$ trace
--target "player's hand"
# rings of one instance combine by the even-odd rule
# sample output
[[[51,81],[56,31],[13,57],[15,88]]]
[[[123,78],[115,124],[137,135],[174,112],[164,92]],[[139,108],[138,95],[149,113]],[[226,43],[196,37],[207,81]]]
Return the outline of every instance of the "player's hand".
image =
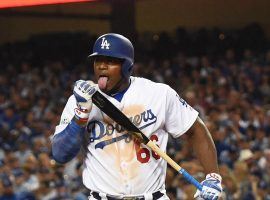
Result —
[[[215,173],[211,173],[206,175],[206,179],[205,180],[201,182],[202,186],[202,191],[197,190],[194,196],[194,198],[200,197],[201,198],[207,200],[217,200],[220,196],[222,191],[222,187],[221,183],[222,179],[220,175]]]
[[[97,89],[97,85],[95,84],[91,81],[77,80],[79,81],[76,81],[73,91],[73,93],[76,99],[77,103],[77,108],[75,108],[75,115],[78,119],[87,120],[88,120],[89,115],[92,108],[92,96]]]

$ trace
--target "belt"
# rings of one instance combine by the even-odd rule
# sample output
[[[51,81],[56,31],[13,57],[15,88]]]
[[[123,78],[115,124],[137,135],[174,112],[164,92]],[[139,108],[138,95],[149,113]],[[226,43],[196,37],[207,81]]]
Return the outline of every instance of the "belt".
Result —
[[[108,195],[106,195],[107,200],[145,200],[145,197],[144,196],[130,197],[124,197],[120,198],[120,197],[118,198],[114,196]],[[155,192],[152,194],[153,200],[157,200],[163,196],[164,194],[159,191]],[[98,192],[92,191],[91,194],[95,199],[100,200],[102,199],[99,194]]]

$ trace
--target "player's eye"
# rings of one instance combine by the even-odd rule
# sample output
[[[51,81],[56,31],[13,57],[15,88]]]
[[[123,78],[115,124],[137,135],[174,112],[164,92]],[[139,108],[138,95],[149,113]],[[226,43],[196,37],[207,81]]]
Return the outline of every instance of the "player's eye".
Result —
[[[122,62],[122,60],[118,58],[109,57],[101,56],[99,58],[98,56],[95,60],[96,63],[101,63],[103,62],[109,65],[114,65],[123,63]]]
[[[121,62],[121,60],[120,59],[108,57],[107,59],[107,63],[111,65],[120,64]]]

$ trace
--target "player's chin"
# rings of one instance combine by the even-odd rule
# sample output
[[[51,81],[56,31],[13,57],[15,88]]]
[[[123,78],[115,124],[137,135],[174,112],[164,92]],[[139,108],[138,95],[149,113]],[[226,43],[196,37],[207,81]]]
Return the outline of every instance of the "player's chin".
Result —
[[[108,92],[107,88],[99,88],[103,93],[107,93]]]
[[[108,94],[110,93],[110,89],[106,86],[107,87],[100,89],[102,88],[99,88],[103,93]]]

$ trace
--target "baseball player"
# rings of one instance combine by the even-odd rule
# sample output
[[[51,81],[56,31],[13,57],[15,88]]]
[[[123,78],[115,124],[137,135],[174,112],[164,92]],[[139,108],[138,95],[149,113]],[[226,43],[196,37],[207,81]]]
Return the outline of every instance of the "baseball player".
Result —
[[[203,189],[196,192],[195,197],[212,200],[218,198],[222,190],[221,183],[221,177],[218,173],[216,152],[213,141],[209,132],[196,111],[185,102],[172,88],[165,84],[152,82],[148,79],[130,76],[134,62],[134,49],[132,43],[122,35],[110,33],[99,37],[94,44],[93,53],[89,56],[94,62],[94,71],[97,81],[97,85],[91,81],[79,80],[75,83],[73,94],[68,100],[62,114],[60,122],[56,127],[52,143],[52,151],[54,159],[60,163],[66,163],[76,156],[82,147],[85,153],[84,167],[82,175],[84,184],[90,191],[89,199],[106,199],[110,200],[117,199],[144,199],[163,200],[168,199],[165,188],[165,182],[167,163],[147,147],[129,136],[120,125],[113,121],[92,103],[91,96],[97,89],[125,114],[141,130],[165,152],[169,134],[178,139],[183,134],[187,135],[207,175],[202,183]]]

